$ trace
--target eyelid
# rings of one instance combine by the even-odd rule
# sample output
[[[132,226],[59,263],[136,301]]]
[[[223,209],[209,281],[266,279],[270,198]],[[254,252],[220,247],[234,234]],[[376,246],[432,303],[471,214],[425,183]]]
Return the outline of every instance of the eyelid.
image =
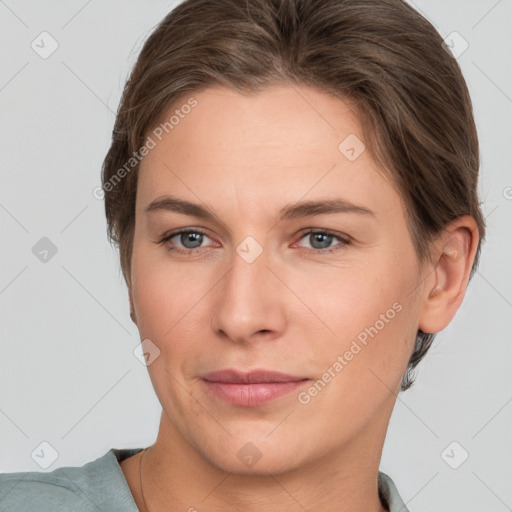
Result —
[[[348,243],[352,240],[349,236],[343,233],[332,230],[325,228],[306,228],[299,233],[300,238],[304,237],[305,235],[310,234],[318,233],[330,235],[338,238]]]
[[[196,227],[190,226],[191,227],[178,228],[165,233],[161,238],[161,241],[164,241],[175,236],[179,234],[191,232],[198,233],[202,234],[209,237],[210,238],[209,236],[204,229]]]

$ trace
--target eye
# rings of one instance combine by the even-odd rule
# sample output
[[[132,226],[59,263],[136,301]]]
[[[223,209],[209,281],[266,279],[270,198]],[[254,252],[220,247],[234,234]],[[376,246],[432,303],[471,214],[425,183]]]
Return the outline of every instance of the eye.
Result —
[[[160,243],[165,243],[168,251],[186,254],[189,254],[193,252],[200,252],[201,246],[205,238],[209,238],[204,231],[197,228],[189,228],[173,232],[165,236]]]
[[[202,245],[206,238],[210,239],[204,231],[198,228],[186,228],[166,234],[159,243],[164,244],[169,252],[189,255],[193,253],[199,253],[207,247]],[[315,254],[332,253],[341,249],[350,244],[350,239],[338,233],[332,232],[328,230],[317,229],[315,230],[311,229],[302,233],[300,240],[307,239],[310,243],[310,247],[303,247],[307,251]],[[332,247],[332,244],[336,239],[340,242]]]
[[[337,233],[326,230],[316,229],[318,230],[309,230],[302,234],[301,240],[305,238],[310,242],[311,248],[305,247],[310,252],[318,254],[327,253],[331,253],[343,249],[345,246],[350,244],[350,240],[347,237]],[[336,238],[340,243],[333,246],[331,245]]]

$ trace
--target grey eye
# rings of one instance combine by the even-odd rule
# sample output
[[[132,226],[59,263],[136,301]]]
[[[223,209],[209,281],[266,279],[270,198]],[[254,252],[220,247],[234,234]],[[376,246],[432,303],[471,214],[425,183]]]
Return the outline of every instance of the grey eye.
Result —
[[[198,232],[194,232],[183,232],[176,235],[172,238],[179,237],[180,244],[187,249],[194,249],[200,247],[202,244],[204,235]]]
[[[312,248],[317,249],[325,249],[331,246],[334,236],[326,233],[316,232],[318,233],[311,233],[307,236]]]

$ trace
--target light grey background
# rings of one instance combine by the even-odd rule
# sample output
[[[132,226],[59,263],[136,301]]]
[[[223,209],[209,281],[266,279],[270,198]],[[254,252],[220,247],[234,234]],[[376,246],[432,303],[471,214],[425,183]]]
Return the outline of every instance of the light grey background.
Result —
[[[140,338],[130,319],[126,289],[119,270],[117,254],[107,242],[103,202],[94,198],[92,190],[100,184],[100,166],[109,146],[114,117],[124,82],[145,38],[176,2],[164,1],[12,1],[0,1],[0,90],[1,244],[0,472],[42,470],[30,455],[46,441],[59,453],[47,472],[61,466],[81,465],[102,455],[111,447],[141,447],[151,444],[156,438],[160,409],[145,367],[132,353]],[[479,187],[488,230],[479,270],[470,284],[463,304],[450,326],[440,334],[420,368],[414,388],[399,394],[386,441],[381,469],[390,475],[412,511],[499,512],[512,509],[512,342],[510,331],[512,312],[511,234],[512,230],[512,177],[510,163],[512,116],[512,4],[510,0],[416,1],[412,5],[430,19],[442,36],[449,36],[459,51],[466,40],[469,46],[458,58],[471,91],[481,144],[481,178]],[[44,264],[31,251],[42,237],[50,238],[58,252]],[[48,51],[51,41],[40,42],[43,30],[58,42],[58,49],[45,60],[31,48],[32,40]],[[470,457],[456,469],[448,466],[460,464],[466,450]]]

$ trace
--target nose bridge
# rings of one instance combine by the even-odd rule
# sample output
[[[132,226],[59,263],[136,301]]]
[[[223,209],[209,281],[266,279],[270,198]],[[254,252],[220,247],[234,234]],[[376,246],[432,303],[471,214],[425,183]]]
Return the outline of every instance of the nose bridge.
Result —
[[[218,298],[216,302],[212,327],[217,333],[221,331],[231,339],[237,341],[249,341],[252,335],[260,331],[278,331],[283,327],[284,315],[283,305],[279,303],[279,294],[276,290],[275,276],[267,267],[270,263],[270,254],[249,237],[238,246],[233,254],[230,269],[219,284]]]

